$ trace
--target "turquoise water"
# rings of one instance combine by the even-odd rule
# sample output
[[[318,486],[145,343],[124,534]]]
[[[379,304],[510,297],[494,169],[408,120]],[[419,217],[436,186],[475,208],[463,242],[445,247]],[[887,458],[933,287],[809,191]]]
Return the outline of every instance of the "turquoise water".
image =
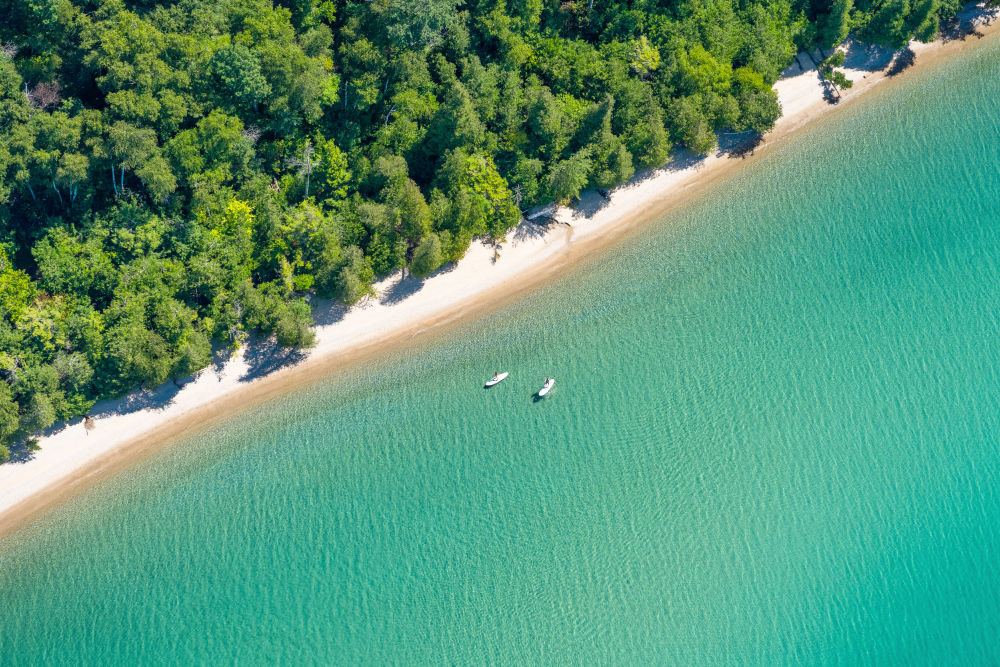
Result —
[[[0,544],[0,662],[7,664],[456,664],[931,665],[1000,663],[1000,434],[1000,207],[1000,45],[991,44],[936,70],[915,74],[771,151],[698,202],[516,305],[372,366],[334,378],[181,444],[101,486]],[[530,396],[547,374],[559,378],[555,391],[540,403]],[[497,368],[511,371],[511,378],[489,393],[479,386]]]

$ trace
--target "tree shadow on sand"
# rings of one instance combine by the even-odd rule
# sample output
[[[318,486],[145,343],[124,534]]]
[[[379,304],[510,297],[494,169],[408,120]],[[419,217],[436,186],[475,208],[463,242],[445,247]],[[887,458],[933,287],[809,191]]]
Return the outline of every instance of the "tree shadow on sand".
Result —
[[[891,66],[886,71],[886,75],[889,77],[897,76],[914,65],[916,60],[916,53],[908,47],[901,52],[897,56],[892,62]]]
[[[69,428],[86,428],[85,422],[89,419],[93,420],[118,415],[125,415],[144,410],[159,410],[169,406],[186,383],[193,380],[194,376],[170,380],[152,389],[138,388],[119,398],[108,399],[95,403],[86,416],[56,423],[49,427],[35,434],[30,438],[14,444],[11,448],[10,463],[23,463],[32,460],[37,450],[30,445],[34,440],[55,435]]]
[[[10,453],[9,457],[5,463],[6,465],[22,463],[27,463],[34,459],[35,451],[29,449],[23,445],[15,445],[10,449]]]
[[[449,262],[439,268],[425,278],[418,278],[408,273],[395,282],[384,291],[379,298],[379,303],[386,305],[394,305],[403,301],[419,291],[424,287],[426,280],[441,275],[446,274],[454,270],[458,265],[454,262]]]
[[[339,301],[315,297],[310,302],[313,321],[316,326],[324,326],[334,324],[345,318],[351,307]]]
[[[708,156],[704,154],[697,154],[683,147],[675,146],[671,160],[663,167],[652,169],[645,169],[637,173],[625,183],[615,189],[625,188],[640,184],[650,179],[655,178],[665,171],[680,171],[691,168],[696,168],[705,161]],[[612,191],[602,190],[588,190],[583,192],[578,200],[573,206],[572,218],[589,219],[608,206],[610,202]]]
[[[832,105],[838,104],[842,99],[839,92],[829,80],[820,77],[823,90],[822,97],[825,102]]]
[[[239,378],[239,382],[250,382],[271,374],[284,368],[299,363],[308,356],[308,351],[297,348],[282,348],[273,337],[264,339],[252,339],[244,346],[243,357],[248,367],[247,371]]]
[[[88,414],[92,418],[97,419],[113,415],[127,414],[143,410],[158,410],[166,407],[173,401],[183,385],[180,378],[176,380],[172,379],[152,389],[141,388],[133,391],[118,399],[110,399],[96,403]]]
[[[898,51],[887,47],[863,44],[852,39],[846,43],[845,59],[843,64],[843,68],[858,70],[869,72],[883,71],[887,69],[896,57]]]
[[[963,41],[971,37],[981,38],[985,36],[980,29],[980,25],[990,25],[1000,17],[1000,7],[987,7],[976,4],[970,4],[957,15],[950,18],[942,24],[939,34],[943,41],[953,41],[958,40]]]
[[[424,280],[416,278],[411,275],[406,275],[395,282],[379,297],[379,303],[386,305],[394,305],[403,301],[421,290],[424,285]]]
[[[708,156],[707,154],[698,154],[685,147],[675,146],[671,160],[661,169],[668,171],[680,171],[692,168],[696,168],[706,160]],[[633,182],[640,182],[649,178],[655,177],[660,170],[652,170],[635,178]]]
[[[574,203],[572,217],[590,219],[609,204],[610,198],[610,194],[607,190],[602,191],[598,190],[588,190],[581,193],[577,201]],[[632,184],[631,179],[626,185]]]
[[[514,242],[521,242],[543,238],[552,228],[555,223],[551,218],[546,217],[531,221],[523,219],[515,229],[511,237]]]
[[[34,459],[35,455],[39,448],[30,444],[34,439],[30,439],[11,444],[9,451],[9,457],[3,465],[8,465],[29,462]],[[78,419],[63,425],[57,430],[79,423],[83,419]],[[48,433],[43,433],[43,435],[48,435]]]
[[[718,141],[719,145],[718,150],[718,155],[722,155],[728,157],[745,159],[750,156],[754,155],[756,148],[760,146],[764,139],[762,133],[751,130],[749,131],[734,133],[720,133]]]

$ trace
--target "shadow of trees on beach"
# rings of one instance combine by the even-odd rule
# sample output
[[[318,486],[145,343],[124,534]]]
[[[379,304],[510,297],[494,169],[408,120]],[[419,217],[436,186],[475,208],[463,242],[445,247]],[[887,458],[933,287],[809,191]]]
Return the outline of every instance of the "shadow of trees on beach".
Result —
[[[140,388],[118,399],[111,399],[95,404],[88,414],[92,418],[96,419],[112,415],[123,414],[149,409],[156,410],[162,409],[171,403],[179,392],[182,386],[172,379],[152,389]]]
[[[804,73],[814,68],[806,56],[800,52],[794,55],[792,61],[780,74],[780,79],[793,77]]]
[[[310,303],[312,316],[314,324],[318,326],[324,326],[334,324],[345,318],[351,307],[341,302],[330,299],[313,298]]]
[[[521,242],[543,238],[550,230],[553,224],[557,224],[546,218],[536,221],[530,221],[523,219],[515,229],[511,237],[515,242]]]
[[[458,265],[454,262],[448,262],[437,269],[428,276],[421,278],[416,277],[409,273],[403,275],[386,289],[377,298],[382,305],[394,305],[402,302],[414,294],[422,290],[427,280],[454,271]]]
[[[892,63],[898,52],[892,48],[866,44],[850,39],[846,44],[845,59],[842,67],[846,68],[868,72],[884,71]]]
[[[982,38],[986,35],[980,30],[980,25],[990,25],[1000,17],[1000,7],[988,7],[980,5],[971,5],[957,15],[950,18],[942,24],[940,31],[940,38],[944,41],[963,41],[970,37]]]
[[[22,463],[26,463],[34,459],[36,453],[39,449],[36,438],[31,438],[12,443],[9,447],[9,458],[3,463],[6,465]],[[82,418],[79,418],[60,426],[58,430],[68,427],[73,424],[82,423]],[[44,431],[41,435],[50,435]]]
[[[33,443],[39,438],[49,437],[71,428],[86,428],[86,420],[91,419],[98,419],[112,416],[129,414],[144,410],[158,410],[168,407],[183,387],[197,376],[172,379],[152,389],[139,388],[119,398],[109,399],[95,403],[88,413],[86,417],[78,417],[68,421],[58,422],[36,434],[31,438],[15,443],[11,448],[10,463],[24,463],[33,459],[37,448]],[[203,372],[211,371],[214,365],[210,365]]]
[[[573,208],[572,218],[579,218],[590,219],[609,204],[609,198],[604,194],[596,190],[589,190],[582,192],[577,202],[574,203]],[[624,187],[633,183],[631,179]]]
[[[718,155],[736,158],[746,159],[754,154],[756,148],[760,146],[764,139],[763,134],[752,130],[743,132],[720,133],[719,140]]]
[[[899,51],[886,47],[862,43],[852,38],[843,43],[844,62],[840,67],[865,73],[885,72],[890,76],[900,73],[913,64],[916,54],[909,48]],[[842,98],[841,92],[820,71],[820,64],[835,53],[835,49],[816,49],[810,52],[803,51],[796,54],[791,64],[782,72],[782,77],[792,77],[813,72],[822,88],[822,97],[828,104],[838,104]]]
[[[243,351],[243,357],[248,367],[246,371],[238,380],[242,383],[248,383],[300,362],[308,356],[308,351],[295,348],[282,348],[274,338],[252,340],[246,344]]]
[[[916,61],[916,53],[909,47],[900,52],[892,62],[891,66],[886,71],[887,77],[893,77],[898,75],[905,71],[914,65]]]
[[[668,171],[680,171],[692,168],[696,168],[707,159],[708,155],[696,153],[687,148],[680,146],[675,146],[671,159],[662,169]],[[649,171],[635,177],[634,182],[638,183],[649,178],[654,178],[659,170],[647,170]]]
[[[680,171],[691,168],[696,168],[707,159],[708,154],[697,154],[681,146],[675,146],[671,159],[667,164],[662,167],[653,169],[645,169],[638,172],[627,182],[611,191],[593,189],[584,191],[573,205],[572,219],[589,219],[607,207],[610,203],[613,192],[625,188],[637,185],[643,182],[656,177],[665,171]],[[718,155],[732,149],[731,141],[720,136]],[[726,148],[721,148],[725,140]],[[543,228],[542,234],[546,233]]]
[[[614,191],[640,184],[665,172],[676,172],[699,168],[708,158],[710,154],[698,154],[680,145],[675,146],[670,161],[662,167],[653,169],[645,169],[638,172],[628,181],[612,191],[600,190],[586,190],[572,206],[572,219],[590,219],[609,205]],[[717,147],[712,155],[719,156],[746,158],[752,156],[764,140],[764,135],[755,131],[721,132],[717,134]],[[548,218],[548,222],[540,223],[523,221],[515,232],[514,238],[519,240],[544,236],[551,228],[553,221]]]
[[[184,387],[207,374],[219,375],[233,356],[227,347],[217,345],[213,353],[213,359],[209,366],[194,375],[171,379],[154,388],[139,388],[119,398],[101,401],[95,404],[88,413],[87,418],[97,420],[114,416],[133,414],[145,410],[159,411],[170,406]],[[273,337],[267,338],[251,337],[243,346],[242,355],[248,369],[237,379],[242,383],[250,382],[302,361],[309,353],[305,350],[281,348]],[[36,437],[45,437],[57,434],[68,428],[84,428],[85,417],[58,423],[39,433]],[[14,446],[11,451],[11,462],[21,462],[31,460],[33,453],[26,442]]]
[[[971,36],[982,38],[984,35],[975,23],[970,21],[963,21],[957,16],[951,18],[943,24],[940,33],[942,40],[946,42],[959,41],[964,41]]]
[[[379,299],[380,304],[391,305],[397,304],[423,289],[425,280],[416,278],[411,275],[407,275],[402,277],[383,292]]]

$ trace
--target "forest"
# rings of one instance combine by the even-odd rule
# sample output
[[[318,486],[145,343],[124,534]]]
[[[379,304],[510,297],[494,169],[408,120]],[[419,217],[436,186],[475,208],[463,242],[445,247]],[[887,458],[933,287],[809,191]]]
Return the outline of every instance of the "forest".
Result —
[[[250,335],[272,336],[285,348],[312,344],[310,297],[355,303],[371,294],[374,280],[405,269],[418,278],[461,258],[474,239],[499,241],[533,205],[570,202],[587,188],[606,189],[627,181],[638,170],[663,166],[678,146],[702,155],[715,149],[719,131],[766,133],[782,112],[771,86],[798,50],[838,45],[851,31],[861,41],[901,49],[910,39],[929,40],[960,7],[956,0],[439,0],[0,0],[0,306],[0,461],[32,448],[31,436],[56,422],[87,414],[96,401],[192,374],[210,363],[218,350],[236,350]]]

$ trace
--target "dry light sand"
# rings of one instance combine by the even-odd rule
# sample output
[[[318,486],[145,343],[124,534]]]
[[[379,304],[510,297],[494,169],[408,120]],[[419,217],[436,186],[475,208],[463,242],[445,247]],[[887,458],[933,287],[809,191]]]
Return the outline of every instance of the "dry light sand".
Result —
[[[8,533],[75,493],[177,439],[290,390],[321,379],[337,369],[372,358],[386,349],[403,347],[450,322],[496,308],[544,282],[581,257],[616,241],[689,199],[731,168],[753,161],[721,154],[694,162],[693,166],[664,168],[611,192],[609,200],[589,192],[577,207],[558,210],[557,223],[542,227],[526,222],[513,232],[494,259],[494,248],[475,243],[457,265],[422,282],[399,282],[398,274],[377,285],[381,296],[343,314],[334,308],[318,309],[318,321],[331,320],[317,327],[317,345],[296,363],[277,364],[275,372],[263,373],[240,353],[221,367],[204,370],[180,389],[171,382],[152,392],[138,392],[120,401],[96,406],[94,428],[88,431],[79,419],[40,439],[41,448],[30,461],[0,466],[0,535]],[[802,53],[775,86],[783,109],[783,116],[756,151],[766,149],[801,127],[853,101],[883,81],[890,54],[849,46],[847,68],[842,68],[854,84],[837,105],[824,100],[824,88],[809,57]],[[916,69],[986,40],[971,37],[911,46],[916,55]],[[981,35],[995,36],[1000,20],[972,5],[961,17],[966,31],[972,22]]]

